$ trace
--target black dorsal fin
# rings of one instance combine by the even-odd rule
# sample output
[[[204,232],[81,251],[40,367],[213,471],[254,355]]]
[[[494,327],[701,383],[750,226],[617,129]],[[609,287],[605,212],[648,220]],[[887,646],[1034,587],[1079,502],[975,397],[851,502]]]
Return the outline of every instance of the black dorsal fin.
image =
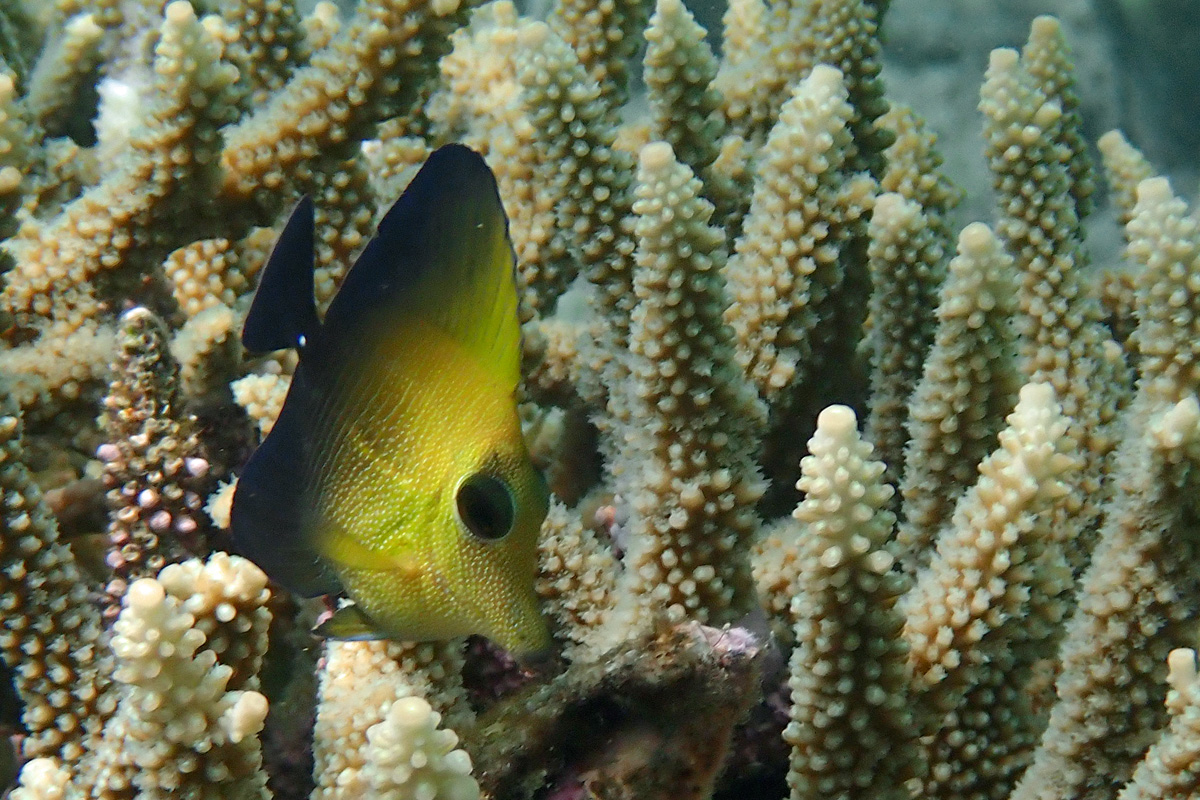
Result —
[[[326,327],[339,328],[396,305],[412,305],[414,288],[423,283],[437,283],[458,288],[473,275],[478,260],[490,261],[492,238],[504,243],[507,252],[504,268],[511,273],[515,266],[507,238],[507,224],[493,174],[480,154],[461,144],[447,144],[434,151],[378,225],[377,231],[348,273],[326,315]],[[425,311],[417,302],[415,311]]]
[[[300,347],[312,340],[320,326],[314,301],[314,211],[312,199],[306,195],[295,206],[266,263],[243,328],[242,342],[247,351],[258,352]]]

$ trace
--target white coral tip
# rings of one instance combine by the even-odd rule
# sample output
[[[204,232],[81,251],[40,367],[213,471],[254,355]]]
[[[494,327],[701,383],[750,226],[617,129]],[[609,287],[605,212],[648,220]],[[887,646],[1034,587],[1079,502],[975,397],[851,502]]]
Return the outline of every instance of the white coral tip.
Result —
[[[428,725],[433,711],[429,703],[421,697],[411,696],[395,701],[392,710],[392,717],[397,724],[407,729],[417,729]]]
[[[156,580],[149,578],[136,580],[128,589],[125,596],[126,607],[138,610],[146,610],[156,607],[164,602],[166,596],[163,586]]]
[[[268,702],[264,695],[255,691],[245,691],[240,694],[232,705],[221,717],[220,724],[229,741],[236,744],[247,738],[258,734],[263,728],[268,710]]]
[[[1168,683],[1174,690],[1182,692],[1187,688],[1195,684],[1198,678],[1197,657],[1196,651],[1189,648],[1175,648],[1168,654]]]
[[[655,141],[644,146],[640,152],[640,167],[644,170],[653,172],[665,169],[674,161],[674,154],[670,144],[664,141]]]
[[[1149,432],[1155,445],[1163,451],[1173,451],[1190,444],[1200,438],[1200,404],[1195,396],[1188,396],[1164,412],[1156,416],[1149,426]]]
[[[856,432],[857,426],[856,418],[853,410],[844,405],[832,405],[821,411],[818,417],[817,424],[818,430],[827,435],[834,438],[845,438]]]
[[[177,25],[183,24],[195,19],[195,13],[190,3],[185,0],[176,0],[168,5],[165,10],[165,17],[168,22]]]

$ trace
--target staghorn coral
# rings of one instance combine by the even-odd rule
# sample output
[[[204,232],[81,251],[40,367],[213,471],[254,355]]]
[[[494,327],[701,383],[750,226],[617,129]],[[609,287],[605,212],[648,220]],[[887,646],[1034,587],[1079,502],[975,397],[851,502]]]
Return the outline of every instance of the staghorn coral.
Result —
[[[461,682],[462,642],[414,645],[388,642],[337,642],[327,645],[320,689],[320,704],[314,731],[317,785],[313,795],[314,800],[336,800],[360,797],[371,788],[381,791],[388,780],[386,762],[397,757],[387,755],[385,743],[391,743],[391,748],[413,747],[417,743],[401,741],[406,706],[413,700],[424,698],[427,716],[434,713],[464,727],[473,720]],[[430,729],[436,727],[438,720],[428,718],[414,727]],[[391,780],[400,785],[406,780],[398,774]],[[410,766],[418,769],[423,765],[413,762]],[[461,777],[449,782],[462,784]],[[410,717],[419,707],[406,713]],[[461,768],[449,772],[461,774]]]
[[[914,587],[902,598],[905,634],[918,697],[932,715],[946,715],[936,723],[936,733],[920,742],[929,762],[953,767],[932,772],[922,790],[931,794],[976,791],[1010,785],[1021,768],[1040,723],[1032,698],[1013,692],[1002,706],[988,704],[993,692],[1026,683],[1036,661],[1053,653],[1057,625],[1063,616],[1072,579],[1066,556],[1068,531],[1056,524],[1055,509],[1070,501],[1069,473],[1081,465],[1066,439],[1067,423],[1048,383],[1031,383],[1023,387],[1006,429],[999,434],[999,447],[979,464],[979,480],[956,504],[950,526],[939,535],[929,564],[917,573]]]
[[[109,645],[116,663],[112,676],[117,688],[117,706],[95,751],[78,765],[74,780],[79,789],[121,794],[133,787],[141,797],[265,797],[265,775],[261,770],[261,748],[257,739],[267,713],[267,699],[259,692],[256,663],[262,659],[270,614],[262,608],[268,595],[265,576],[246,560],[219,553],[203,566],[196,562],[164,568],[157,579],[145,578],[130,584]],[[241,641],[236,648],[223,641],[235,632]]]
[[[669,145],[659,141],[641,149],[635,196],[638,276],[633,287],[638,302],[632,313],[627,380],[610,389],[609,410],[615,435],[623,442],[613,462],[613,486],[630,502],[630,541],[624,561],[622,601],[617,606],[620,639],[637,629],[647,610],[677,623],[689,618],[712,624],[734,620],[752,607],[751,578],[745,543],[755,529],[754,505],[764,490],[752,457],[766,416],[764,407],[736,365],[732,331],[720,321],[726,302],[720,277],[723,255],[721,231],[707,224],[714,207],[699,196],[700,185],[687,167],[676,161]]]
[[[872,322],[863,343],[870,353],[872,371],[871,388],[872,400],[871,417],[868,422],[869,436],[894,479],[904,471],[903,451],[906,439],[904,425],[907,415],[907,401],[919,379],[934,335],[936,299],[932,294],[944,281],[944,252],[939,233],[917,203],[906,199],[901,194],[888,192],[877,197],[869,228],[868,265],[872,282],[871,299],[867,309]]]
[[[111,701],[103,690],[109,667],[98,650],[102,630],[99,611],[88,602],[88,585],[66,544],[60,540],[57,525],[42,500],[41,492],[23,461],[23,425],[6,397],[4,413],[0,418],[0,487],[3,493],[3,583],[4,630],[0,642],[6,662],[14,674],[16,687],[25,699],[23,721],[28,737],[23,750],[28,757],[60,755],[70,760],[79,757],[85,740],[96,735],[99,722],[111,709]]]
[[[898,634],[903,620],[894,606],[905,582],[891,570],[894,558],[883,548],[894,524],[894,516],[885,508],[895,490],[882,481],[885,464],[872,459],[872,446],[858,437],[854,412],[837,404],[821,411],[797,487],[806,494],[792,515],[803,526],[797,537],[800,549],[799,580],[790,611],[795,623],[795,643],[791,664],[791,719],[783,737],[792,747],[788,781],[793,796],[841,796],[860,791],[882,798],[903,798],[910,792],[905,784],[919,768],[909,694],[912,689],[905,660],[905,642]]]
[[[170,796],[248,798],[534,798],[887,797],[1145,800],[1195,795],[1200,526],[1200,221],[1120,133],[1100,139],[1116,220],[1125,226],[1125,262],[1090,271],[1083,219],[1101,212],[1068,51],[1056,21],[1039,17],[1024,48],[994,53],[981,92],[986,152],[998,201],[994,221],[963,227],[952,259],[954,191],[933,140],[912,111],[887,107],[879,57],[887,3],[862,0],[731,0],[719,58],[679,0],[554,3],[541,23],[504,1],[361,0],[344,15],[321,3],[306,17],[293,1],[57,3],[0,7],[0,237],[0,652],[21,703],[18,799],[131,800]],[[522,422],[558,496],[545,525],[537,584],[560,651],[529,671],[481,642],[314,642],[307,631],[323,609],[273,591],[258,568],[226,552],[227,499],[241,463],[274,420],[296,363],[291,353],[249,358],[235,339],[280,213],[303,191],[317,201],[319,296],[327,300],[378,215],[434,146],[461,139],[483,152],[497,174],[517,250],[525,340]],[[96,144],[63,138],[93,122],[83,94],[97,88]],[[80,500],[101,475],[112,491],[101,516]],[[645,41],[644,97],[627,63]],[[106,563],[93,544],[103,530],[119,545]]]
[[[207,523],[198,512],[207,487],[201,485],[210,465],[201,455],[194,419],[182,414],[178,366],[167,351],[166,327],[148,310],[139,307],[126,312],[119,320],[118,353],[108,394],[103,398],[100,422],[106,441],[96,451],[104,466],[104,478],[110,509],[108,533],[109,548],[104,561],[114,574],[105,589],[110,601],[109,616],[115,616],[128,583],[137,578],[155,576],[168,562],[179,560],[188,553],[205,554],[201,525]]]
[[[852,227],[873,201],[870,181],[842,169],[850,137],[849,122],[853,113],[840,72],[821,64],[799,84],[780,112],[778,120],[758,157],[761,177],[756,181],[742,235],[737,240],[725,275],[731,300],[724,317],[737,337],[737,359],[766,401],[804,388],[819,365],[818,355],[835,333],[827,328],[833,317],[830,307],[846,277],[840,257]]]

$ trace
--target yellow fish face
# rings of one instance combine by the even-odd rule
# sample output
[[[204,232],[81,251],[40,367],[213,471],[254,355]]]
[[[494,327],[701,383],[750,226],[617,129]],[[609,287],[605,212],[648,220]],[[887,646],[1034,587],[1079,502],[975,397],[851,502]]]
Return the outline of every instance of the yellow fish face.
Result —
[[[368,552],[331,542],[329,557],[347,593],[354,597],[364,614],[392,637],[417,640],[436,639],[480,633],[514,653],[525,655],[544,651],[551,643],[532,588],[538,529],[533,517],[544,512],[546,498],[519,498],[509,483],[489,470],[466,474],[451,494],[443,494],[441,508],[413,529],[390,531],[389,542],[364,564],[360,557]],[[513,511],[519,504],[527,509],[519,520]]]
[[[427,329],[420,334],[425,346],[415,351],[372,354],[371,362],[389,365],[371,375],[353,362],[343,373],[354,386],[345,394],[347,405],[334,416],[345,421],[318,448],[318,459],[327,465],[316,488],[320,499],[314,541],[347,592],[375,625],[396,638],[426,640],[480,633],[518,654],[543,650],[550,644],[533,589],[537,540],[548,506],[548,490],[526,451],[512,399],[454,343]],[[407,342],[410,331],[392,341]]]
[[[533,592],[537,538],[548,507],[548,493],[524,446],[515,404],[520,346],[512,249],[494,179],[480,156],[453,144],[435,152],[391,210],[345,280],[321,324],[312,302],[312,206],[305,201],[296,209],[268,263],[243,332],[243,343],[251,350],[298,346],[301,358],[280,418],[241,475],[232,511],[235,545],[289,589],[308,596],[341,592],[354,601],[322,628],[328,634],[349,637],[385,636],[425,641],[480,633],[522,656],[547,649],[550,640]]]

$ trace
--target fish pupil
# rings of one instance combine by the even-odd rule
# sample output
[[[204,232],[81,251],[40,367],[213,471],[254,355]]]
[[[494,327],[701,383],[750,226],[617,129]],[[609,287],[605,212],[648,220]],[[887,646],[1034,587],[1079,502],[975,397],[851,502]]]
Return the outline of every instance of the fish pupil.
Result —
[[[511,491],[503,481],[487,474],[475,474],[466,479],[459,487],[456,498],[458,516],[472,534],[483,540],[493,541],[503,538],[511,531],[515,520],[515,509]]]

